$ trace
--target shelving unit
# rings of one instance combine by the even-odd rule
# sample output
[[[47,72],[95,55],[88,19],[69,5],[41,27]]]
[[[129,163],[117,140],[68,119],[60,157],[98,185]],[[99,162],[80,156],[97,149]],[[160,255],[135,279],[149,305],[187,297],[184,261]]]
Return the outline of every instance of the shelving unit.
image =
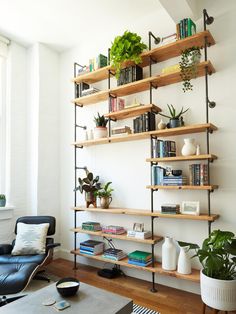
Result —
[[[209,122],[208,106],[214,107],[215,103],[210,101],[208,95],[208,76],[215,72],[213,65],[207,58],[207,48],[215,44],[214,38],[206,28],[206,24],[210,24],[208,20],[208,15],[204,9],[204,31],[190,37],[159,47],[152,49],[151,44],[151,40],[154,35],[149,31],[149,50],[141,54],[142,62],[140,65],[143,67],[149,66],[149,77],[145,78],[141,80],[113,88],[110,88],[110,83],[111,75],[115,73],[111,66],[105,67],[95,71],[77,76],[76,71],[79,65],[75,64],[73,81],[75,85],[75,96],[71,103],[75,103],[74,110],[75,125],[74,132],[74,148],[75,170],[74,183],[77,187],[77,171],[85,167],[77,167],[77,148],[81,148],[96,145],[109,144],[121,142],[150,139],[151,156],[145,160],[150,163],[150,168],[158,163],[173,162],[183,162],[197,160],[205,160],[210,170],[210,163],[218,158],[209,152],[209,135],[218,128]],[[210,194],[219,187],[210,183],[210,171],[209,169],[208,185],[202,186],[185,185],[180,186],[149,185],[145,188],[150,189],[150,194],[151,203],[150,210],[145,210],[122,208],[111,208],[107,209],[95,208],[86,208],[82,206],[77,206],[77,197],[75,192],[73,209],[74,213],[74,248],[71,252],[74,256],[74,266],[76,269],[77,261],[77,256],[83,256],[91,259],[146,271],[152,273],[152,286],[151,291],[156,293],[155,278],[155,274],[165,275],[192,281],[199,282],[199,271],[194,269],[191,275],[180,274],[176,271],[167,271],[163,270],[160,263],[154,261],[154,247],[162,240],[161,236],[154,235],[154,222],[155,218],[173,219],[208,222],[208,232],[210,232],[212,223],[220,217],[211,213]],[[133,117],[140,115],[146,112],[151,112],[158,113],[162,109],[153,104],[152,97],[153,88],[160,87],[180,82],[181,78],[179,70],[166,74],[152,75],[152,67],[154,63],[163,61],[180,55],[182,51],[193,46],[204,48],[204,61],[198,64],[197,77],[205,76],[206,96],[206,121],[202,124],[190,125],[171,129],[157,130],[148,132],[131,134],[123,136],[111,136],[111,121],[115,121]],[[77,141],[77,129],[82,126],[78,125],[77,120],[77,108],[108,100],[112,98],[125,96],[149,90],[150,96],[149,104],[143,106],[126,109],[112,113],[108,105],[108,112],[105,116],[109,119],[109,132],[108,137],[104,138],[84,141]],[[91,236],[102,237],[151,245],[151,250],[153,261],[151,266],[146,267],[142,267],[129,264],[127,259],[123,259],[119,261],[115,261],[105,258],[101,255],[92,256],[80,253],[77,247],[77,234],[82,233],[87,234]],[[120,235],[109,235],[102,232],[96,232],[84,230],[77,225],[77,213],[85,211],[95,213],[103,213],[115,215],[132,215],[150,218],[152,237],[144,240],[129,238],[126,234]],[[160,190],[192,190],[207,191],[208,201],[207,214],[200,214],[199,216],[180,214],[164,214],[154,210],[154,192]],[[206,133],[207,150],[205,154],[186,157],[182,156],[158,158],[153,158],[153,139],[197,133]],[[84,83],[90,84],[98,82],[108,78],[108,89],[89,95],[78,98],[76,93],[77,85]],[[132,62],[127,62],[123,66],[132,65]]]

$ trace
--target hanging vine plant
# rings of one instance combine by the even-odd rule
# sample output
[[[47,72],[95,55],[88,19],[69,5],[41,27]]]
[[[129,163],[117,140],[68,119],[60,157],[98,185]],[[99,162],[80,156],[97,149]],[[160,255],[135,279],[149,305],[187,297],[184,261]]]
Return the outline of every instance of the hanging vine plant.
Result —
[[[197,77],[197,70],[198,64],[200,61],[201,55],[200,48],[198,47],[193,46],[193,47],[187,49],[181,52],[181,61],[179,62],[180,70],[180,75],[183,81],[183,91],[185,92],[191,90],[193,90],[193,86],[190,80]]]
[[[130,31],[125,31],[123,35],[115,37],[114,41],[112,44],[110,51],[110,55],[111,65],[115,68],[116,74],[116,78],[118,79],[120,75],[121,66],[123,62],[128,61],[132,61],[136,64],[138,64],[142,62],[140,55],[143,51],[143,50],[147,48],[147,45],[142,42],[141,41],[141,37],[135,33],[129,32]]]

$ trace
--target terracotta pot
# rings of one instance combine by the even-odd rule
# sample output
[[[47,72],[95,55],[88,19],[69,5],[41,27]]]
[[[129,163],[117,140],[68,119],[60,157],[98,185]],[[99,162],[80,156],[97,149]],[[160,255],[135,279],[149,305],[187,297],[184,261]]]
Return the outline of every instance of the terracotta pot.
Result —
[[[112,201],[112,197],[102,197],[101,196],[100,201],[101,208],[106,209],[108,209],[111,202]]]

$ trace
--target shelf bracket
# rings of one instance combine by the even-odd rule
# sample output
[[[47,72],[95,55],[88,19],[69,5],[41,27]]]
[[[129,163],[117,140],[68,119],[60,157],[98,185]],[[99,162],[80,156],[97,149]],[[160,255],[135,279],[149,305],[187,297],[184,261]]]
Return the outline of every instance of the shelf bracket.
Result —
[[[210,109],[215,108],[216,104],[216,102],[212,101],[211,102],[208,98],[208,104],[209,108],[212,108]]]
[[[150,86],[155,89],[158,89],[158,85],[154,85],[151,81],[150,84]]]
[[[75,170],[82,170],[86,171],[87,169],[87,167],[85,166],[83,167],[75,167]]]
[[[76,127],[81,128],[85,130],[87,129],[87,126],[81,126],[77,124],[75,124]]]
[[[83,149],[85,147],[82,145],[76,145],[76,148]]]
[[[81,108],[83,107],[83,104],[76,103],[76,107],[77,106]]]

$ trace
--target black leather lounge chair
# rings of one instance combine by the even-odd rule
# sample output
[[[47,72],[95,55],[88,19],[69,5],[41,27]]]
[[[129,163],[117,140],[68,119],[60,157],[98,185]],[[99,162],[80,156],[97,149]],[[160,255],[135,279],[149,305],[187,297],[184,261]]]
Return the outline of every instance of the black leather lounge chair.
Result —
[[[54,239],[51,236],[55,234],[56,222],[55,218],[51,216],[25,216],[17,219],[15,229],[15,234],[17,234],[17,224],[20,222],[26,224],[36,224],[49,223],[46,241],[46,250],[45,254],[29,255],[11,255],[11,253],[15,243],[15,239],[12,244],[0,244],[0,296],[19,293],[25,289],[31,280],[32,278],[41,279],[45,279],[45,277],[41,276],[36,277],[38,273],[43,270],[43,268],[52,258],[53,249],[61,244],[57,243],[54,243]],[[6,298],[2,299],[6,304]],[[1,299],[0,301],[0,307],[1,305]]]

